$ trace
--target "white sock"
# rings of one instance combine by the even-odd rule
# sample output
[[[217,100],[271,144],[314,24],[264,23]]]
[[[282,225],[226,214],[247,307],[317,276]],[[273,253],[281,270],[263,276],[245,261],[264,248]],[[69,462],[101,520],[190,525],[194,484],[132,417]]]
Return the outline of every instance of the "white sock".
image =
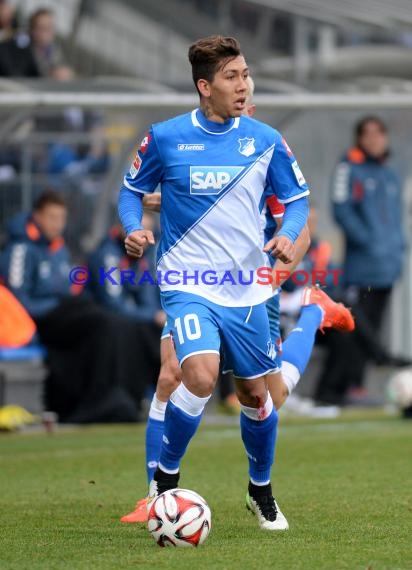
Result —
[[[286,385],[288,389],[290,395],[293,390],[297,384],[300,379],[300,373],[297,367],[289,362],[282,361],[281,371],[282,375],[282,380]]]
[[[202,413],[204,408],[206,404],[209,400],[211,396],[203,397],[199,397],[194,394],[188,390],[182,382],[181,382],[177,389],[171,394],[170,400],[179,408],[189,415],[194,416],[198,416]]]
[[[163,402],[158,399],[156,395],[157,394],[154,394],[149,411],[149,417],[155,420],[164,422],[166,406],[167,406],[167,402]]]
[[[250,419],[254,421],[262,421],[268,417],[271,413],[273,409],[273,402],[269,393],[266,402],[263,408],[254,408],[242,405],[241,403],[241,409],[242,413]]]

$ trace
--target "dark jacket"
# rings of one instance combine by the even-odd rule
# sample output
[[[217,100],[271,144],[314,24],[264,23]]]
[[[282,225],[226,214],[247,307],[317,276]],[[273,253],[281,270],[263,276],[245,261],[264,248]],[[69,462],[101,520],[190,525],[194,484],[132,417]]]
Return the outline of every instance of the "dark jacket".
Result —
[[[70,294],[71,284],[69,277],[70,265],[70,256],[62,237],[49,243],[28,215],[20,214],[11,220],[8,225],[9,240],[1,257],[0,264],[0,272],[6,285],[22,303],[30,314],[34,317],[42,316],[56,307],[62,298]]]
[[[37,78],[41,75],[32,50],[28,36],[19,35],[14,38],[0,43],[0,77],[16,77]]]
[[[96,301],[104,307],[120,314],[126,315],[140,321],[152,322],[157,311],[161,310],[159,291],[156,282],[155,253],[153,247],[149,247],[145,252],[145,256],[136,262],[132,261],[125,253],[123,240],[116,228],[113,228],[109,235],[105,238],[98,248],[89,258],[88,266],[90,273],[90,279],[88,287]],[[133,271],[133,283],[126,279],[121,285],[121,274],[126,271]],[[104,276],[112,268],[119,269],[110,273],[111,279]]]
[[[344,234],[346,252],[345,252],[343,281],[347,285],[369,286],[377,288],[391,287],[401,273],[405,244],[402,223],[401,183],[395,171],[388,163],[387,159],[378,160],[368,157],[360,148],[352,148],[336,167],[332,185],[332,202],[334,217]]]

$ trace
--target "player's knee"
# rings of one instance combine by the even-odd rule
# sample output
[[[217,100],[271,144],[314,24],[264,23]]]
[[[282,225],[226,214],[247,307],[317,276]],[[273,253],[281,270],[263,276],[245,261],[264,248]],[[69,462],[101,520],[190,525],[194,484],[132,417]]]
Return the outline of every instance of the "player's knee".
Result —
[[[190,390],[194,393],[200,397],[205,397],[209,395],[213,392],[216,382],[216,378],[211,374],[206,371],[198,374],[190,383]]]
[[[210,395],[213,391],[217,380],[219,369],[219,363],[218,359],[208,358],[188,358],[183,364],[183,372],[184,382],[186,386],[191,392],[200,397],[205,397]]]
[[[252,381],[248,382],[243,382],[240,391],[238,388],[237,393],[240,403],[246,406],[250,407],[254,407],[258,408],[263,406],[266,402],[269,394],[267,389],[265,385],[256,384]]]
[[[181,370],[179,366],[163,366],[160,371],[157,386],[157,392],[160,393],[160,392],[168,399],[173,391],[177,388],[181,381]]]
[[[158,394],[163,396],[162,400],[167,400],[170,396],[173,391],[177,388],[180,382],[175,376],[163,375],[159,375],[157,386],[157,390]]]
[[[269,386],[269,392],[272,398],[274,406],[278,410],[283,404],[287,398],[289,394],[288,387],[283,383],[278,384],[280,385],[274,386]]]
[[[205,397],[210,395],[213,391],[216,383],[217,377],[211,370],[196,369],[184,374],[184,381],[187,388],[196,395],[200,397]]]

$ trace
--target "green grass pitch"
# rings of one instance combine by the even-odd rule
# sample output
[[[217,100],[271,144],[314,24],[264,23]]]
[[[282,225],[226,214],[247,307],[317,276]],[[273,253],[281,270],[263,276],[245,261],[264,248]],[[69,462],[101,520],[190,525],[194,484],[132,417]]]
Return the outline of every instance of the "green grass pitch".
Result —
[[[51,435],[41,433],[5,434],[0,437],[0,566],[1,570],[71,569],[156,569],[267,570],[412,569],[412,423],[395,418],[373,415],[341,418],[333,421],[318,421],[281,419],[276,460],[273,477],[275,495],[290,524],[290,532],[272,533],[259,530],[255,518],[243,508],[247,484],[246,463],[237,425],[202,426],[192,444],[182,466],[181,486],[195,490],[206,498],[212,508],[212,532],[205,544],[197,549],[160,549],[142,525],[126,525],[119,522],[119,516],[126,513],[145,492],[144,451],[144,426],[104,426],[60,431]]]

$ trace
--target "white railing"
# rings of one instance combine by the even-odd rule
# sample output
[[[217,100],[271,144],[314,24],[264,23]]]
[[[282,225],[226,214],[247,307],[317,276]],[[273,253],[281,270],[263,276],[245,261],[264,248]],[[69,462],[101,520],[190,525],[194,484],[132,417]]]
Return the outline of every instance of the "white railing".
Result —
[[[87,108],[113,108],[117,109],[134,108],[147,109],[164,108],[181,109],[192,108],[197,104],[198,100],[196,96],[191,94],[179,94],[169,93],[159,94],[87,92],[83,93],[29,92],[0,93],[0,108],[15,109],[38,107],[62,108],[70,106],[77,106]],[[254,101],[259,108],[266,110],[286,109],[293,110],[327,110],[386,109],[412,109],[412,93],[384,93],[340,94],[313,94],[299,93],[286,95],[270,94],[255,94]]]

